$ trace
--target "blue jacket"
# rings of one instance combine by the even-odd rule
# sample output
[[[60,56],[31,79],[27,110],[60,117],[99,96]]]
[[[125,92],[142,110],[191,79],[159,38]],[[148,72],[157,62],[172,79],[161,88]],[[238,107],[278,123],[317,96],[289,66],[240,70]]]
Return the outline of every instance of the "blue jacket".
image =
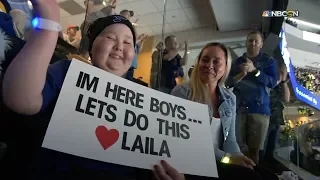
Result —
[[[260,71],[260,75],[256,77],[254,73],[249,73],[238,83],[234,85],[234,92],[237,97],[237,101],[238,107],[246,107],[237,109],[242,110],[247,113],[255,113],[267,115],[271,115],[270,104],[270,90],[276,86],[278,77],[277,72],[277,65],[275,59],[263,53],[259,53],[259,54],[256,58],[252,60],[256,68]],[[238,66],[242,63],[239,57],[232,66],[230,74],[230,78],[232,78],[238,74],[240,70]],[[246,57],[245,54],[242,56]]]
[[[2,8],[0,8],[0,29],[2,29],[7,35],[12,36],[16,36],[16,32],[15,32],[12,18],[9,14],[9,13],[11,10],[11,8],[9,4],[6,0],[0,0],[0,4],[3,5],[4,9]],[[2,7],[1,5],[0,7]]]
[[[234,94],[230,90],[223,87],[219,85],[220,99],[221,103],[218,109],[221,121],[223,137],[223,141],[219,148],[215,148],[215,156],[217,161],[220,161],[225,154],[225,153],[236,154],[240,155],[241,153],[238,145],[236,141],[235,130],[236,108],[236,98]],[[171,94],[178,97],[185,99],[191,99],[192,90],[189,85],[189,82],[184,84],[178,85],[172,90]],[[213,108],[212,104],[208,104],[209,110],[209,117],[213,117]]]

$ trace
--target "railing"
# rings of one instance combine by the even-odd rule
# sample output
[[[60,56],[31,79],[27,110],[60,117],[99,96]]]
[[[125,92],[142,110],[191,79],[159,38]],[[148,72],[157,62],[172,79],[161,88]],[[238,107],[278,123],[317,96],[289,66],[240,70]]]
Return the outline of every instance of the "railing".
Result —
[[[311,33],[318,34],[320,34],[320,25],[315,24],[304,21],[297,19],[289,18],[291,19],[285,18],[285,23],[297,28],[301,30],[302,31],[307,31]]]
[[[303,124],[292,129],[291,133],[287,133],[287,139],[283,139],[279,141],[278,147],[274,154],[275,159],[277,160],[289,169],[298,175],[303,179],[313,180],[320,179],[320,120],[316,120],[318,121],[314,121],[307,123]]]
[[[285,31],[285,32],[293,35],[297,37],[306,41],[308,41],[316,43],[320,43],[320,31],[319,29],[315,29],[309,28],[308,29],[300,27],[299,25],[290,23],[287,21],[285,21],[284,25],[283,23],[283,28]]]

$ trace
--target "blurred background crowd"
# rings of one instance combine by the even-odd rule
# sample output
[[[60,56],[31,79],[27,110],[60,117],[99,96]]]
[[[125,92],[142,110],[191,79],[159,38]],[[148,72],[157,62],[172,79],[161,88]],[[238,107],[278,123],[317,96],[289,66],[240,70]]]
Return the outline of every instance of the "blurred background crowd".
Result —
[[[297,82],[310,91],[318,95],[320,95],[320,71],[318,70],[314,70],[309,68],[305,68],[295,67],[295,74]]]

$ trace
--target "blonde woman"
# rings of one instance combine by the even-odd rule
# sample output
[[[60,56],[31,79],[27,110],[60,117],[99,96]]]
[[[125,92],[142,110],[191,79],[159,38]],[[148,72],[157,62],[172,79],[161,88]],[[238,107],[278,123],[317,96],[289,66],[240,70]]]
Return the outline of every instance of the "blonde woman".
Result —
[[[232,62],[230,53],[226,46],[220,43],[209,43],[201,50],[196,63],[192,71],[191,77],[189,82],[176,86],[172,91],[172,95],[200,103],[207,104],[209,108],[210,122],[213,135],[213,142],[215,149],[215,153],[219,175],[219,179],[238,179],[242,177],[248,179],[278,179],[273,173],[262,173],[255,171],[256,169],[254,162],[242,154],[236,141],[235,132],[236,100],[236,98],[232,91],[225,87],[225,82],[229,74]]]

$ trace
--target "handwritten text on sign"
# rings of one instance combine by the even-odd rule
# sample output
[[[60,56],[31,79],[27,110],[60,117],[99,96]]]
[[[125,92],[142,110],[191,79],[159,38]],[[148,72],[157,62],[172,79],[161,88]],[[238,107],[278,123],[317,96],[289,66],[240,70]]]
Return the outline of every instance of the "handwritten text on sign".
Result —
[[[217,177],[217,175],[211,131],[209,123],[208,108],[204,105],[188,101],[164,94],[128,81],[76,60],[73,60],[71,64],[52,117],[43,143],[43,147],[87,158],[118,164],[147,169],[152,169],[152,165],[165,158],[169,163],[182,173],[213,177]]]

